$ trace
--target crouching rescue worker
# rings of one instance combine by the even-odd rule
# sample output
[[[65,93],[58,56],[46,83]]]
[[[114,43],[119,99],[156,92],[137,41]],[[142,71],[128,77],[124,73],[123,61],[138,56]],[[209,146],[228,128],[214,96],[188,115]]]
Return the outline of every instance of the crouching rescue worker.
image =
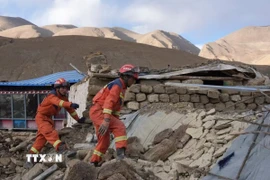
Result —
[[[54,122],[51,117],[57,115],[63,106],[67,110],[72,117],[80,123],[84,123],[85,117],[79,118],[75,110],[80,106],[75,103],[69,102],[67,96],[68,90],[69,92],[70,85],[63,77],[55,81],[53,90],[46,96],[42,102],[38,107],[37,112],[35,118],[35,123],[36,121],[38,131],[37,132],[36,139],[33,145],[30,150],[30,154],[39,154],[41,150],[44,146],[47,141],[55,148],[58,153],[63,153],[67,152],[67,147],[59,138],[58,132],[55,129]],[[25,164],[26,168],[33,166],[33,162]]]
[[[120,68],[119,73],[120,78],[116,79],[108,84],[96,94],[96,95],[93,99],[93,105],[90,109],[89,115],[94,124],[98,141],[92,156],[90,162],[96,166],[98,166],[100,161],[102,160],[102,157],[107,150],[110,144],[110,132],[114,135],[115,144],[117,153],[117,158],[122,160],[125,156],[125,152],[127,144],[127,140],[126,129],[124,124],[119,118],[121,107],[124,101],[124,96],[126,88],[130,86],[135,83],[138,78],[139,68],[136,67],[130,64],[126,64]]]

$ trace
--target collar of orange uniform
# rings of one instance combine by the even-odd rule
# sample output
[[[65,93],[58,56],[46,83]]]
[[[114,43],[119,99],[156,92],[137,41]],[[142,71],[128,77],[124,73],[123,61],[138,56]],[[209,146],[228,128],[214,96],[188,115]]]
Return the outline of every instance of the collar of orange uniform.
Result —
[[[127,88],[124,82],[121,78],[119,78],[121,83],[122,83],[123,90],[124,89],[126,89]]]

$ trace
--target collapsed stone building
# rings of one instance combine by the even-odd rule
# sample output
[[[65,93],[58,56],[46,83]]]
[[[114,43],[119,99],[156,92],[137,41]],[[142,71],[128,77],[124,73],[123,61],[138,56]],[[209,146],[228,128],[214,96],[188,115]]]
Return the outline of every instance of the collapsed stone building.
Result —
[[[111,146],[104,158],[104,164],[99,168],[95,168],[87,163],[94,147],[96,139],[92,124],[78,124],[69,117],[65,128],[59,131],[62,140],[66,141],[70,148],[77,151],[76,159],[66,159],[65,163],[54,165],[49,163],[37,164],[30,170],[25,170],[22,166],[27,145],[33,140],[34,134],[6,132],[0,134],[0,139],[6,154],[1,154],[0,163],[2,177],[8,179],[116,179],[160,179],[173,180],[182,179],[193,180],[206,178],[211,179],[234,179],[229,174],[226,178],[226,171],[220,174],[215,165],[224,159],[223,155],[235,140],[242,136],[243,131],[251,124],[256,125],[257,120],[263,117],[270,100],[269,95],[269,78],[262,75],[251,67],[243,67],[217,62],[176,69],[167,68],[160,70],[151,70],[141,67],[142,71],[138,83],[127,90],[121,118],[126,125],[128,137],[127,159],[119,162],[115,160],[113,137]],[[88,67],[88,77],[79,83],[72,86],[69,97],[71,101],[80,102],[80,107],[77,112],[90,119],[88,112],[91,105],[91,101],[95,94],[110,81],[117,77],[117,70],[112,70],[105,57],[101,52],[84,57]],[[42,150],[47,153],[54,151],[49,144]]]

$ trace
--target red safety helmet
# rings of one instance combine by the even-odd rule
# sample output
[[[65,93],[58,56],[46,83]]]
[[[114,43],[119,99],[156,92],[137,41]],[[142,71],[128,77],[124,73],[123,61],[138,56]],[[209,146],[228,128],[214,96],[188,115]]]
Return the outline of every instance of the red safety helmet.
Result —
[[[67,87],[68,87],[69,89],[70,85],[64,78],[60,78],[56,80],[54,84],[54,88]]]
[[[130,64],[126,64],[122,66],[119,71],[120,74],[127,75],[134,77],[136,79],[138,79],[139,68],[134,66],[135,65]]]

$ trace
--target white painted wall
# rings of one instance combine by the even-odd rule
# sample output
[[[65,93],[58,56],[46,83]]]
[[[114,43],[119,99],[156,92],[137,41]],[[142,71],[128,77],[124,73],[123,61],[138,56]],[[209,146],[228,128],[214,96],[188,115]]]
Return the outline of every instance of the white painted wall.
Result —
[[[69,101],[79,104],[80,107],[75,111],[77,112],[79,117],[82,117],[82,113],[85,111],[87,103],[88,92],[89,82],[89,78],[87,78],[87,79],[81,82],[75,84],[71,86],[69,94]],[[67,122],[67,127],[71,127],[72,125],[76,123],[76,122],[68,113]]]

